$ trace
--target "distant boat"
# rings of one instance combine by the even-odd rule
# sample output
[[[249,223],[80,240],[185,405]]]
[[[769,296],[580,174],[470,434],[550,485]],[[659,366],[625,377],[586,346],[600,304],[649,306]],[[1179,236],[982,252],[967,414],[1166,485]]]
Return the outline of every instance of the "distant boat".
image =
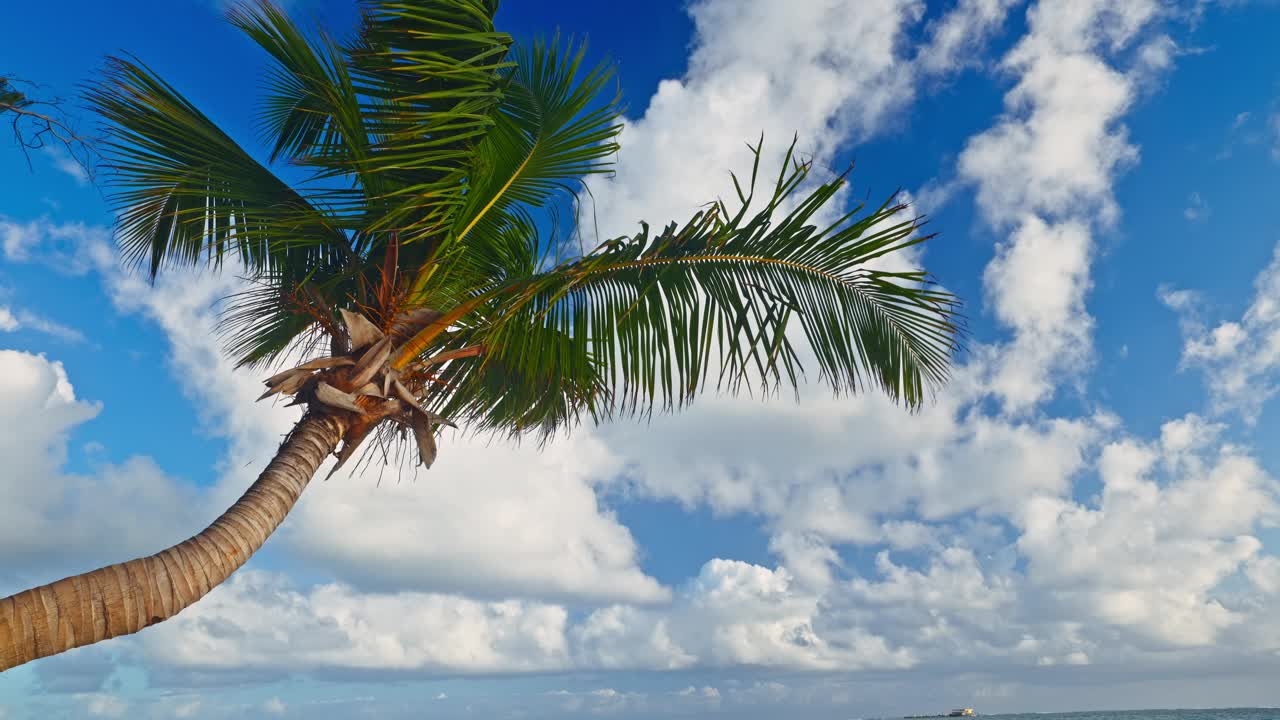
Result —
[[[925,715],[905,716],[903,720],[922,720],[928,718],[961,717],[973,717],[977,715],[973,708],[959,708],[952,710],[946,714],[938,715]]]

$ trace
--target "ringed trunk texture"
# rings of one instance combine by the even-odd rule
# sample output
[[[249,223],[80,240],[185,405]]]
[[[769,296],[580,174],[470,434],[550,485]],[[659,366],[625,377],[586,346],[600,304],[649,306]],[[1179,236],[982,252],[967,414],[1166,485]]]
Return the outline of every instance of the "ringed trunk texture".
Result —
[[[265,470],[243,495],[205,530],[185,541],[153,555],[83,573],[0,599],[0,672],[40,658],[137,631],[170,618],[202,597],[242,566],[281,523],[326,457],[334,451],[347,426],[344,417],[308,413],[293,429]]]

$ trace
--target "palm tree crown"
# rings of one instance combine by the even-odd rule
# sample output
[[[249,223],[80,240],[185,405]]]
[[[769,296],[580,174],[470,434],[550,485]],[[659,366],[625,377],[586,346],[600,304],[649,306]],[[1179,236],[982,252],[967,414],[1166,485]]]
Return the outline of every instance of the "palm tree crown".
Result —
[[[562,245],[541,237],[535,211],[580,188],[585,176],[609,171],[622,124],[609,65],[583,68],[584,46],[553,40],[518,49],[492,26],[496,0],[365,1],[360,29],[349,42],[300,30],[275,5],[263,2],[234,9],[229,18],[274,59],[260,120],[271,146],[270,161],[305,169],[307,180],[291,188],[153,72],[134,60],[115,58],[89,98],[106,121],[123,253],[157,273],[167,264],[219,263],[234,251],[248,272],[251,289],[232,298],[222,319],[230,351],[242,366],[269,363],[302,346],[328,355],[268,379],[268,390],[365,417],[347,432],[343,460],[368,432],[417,431],[424,462],[433,457],[432,428],[448,419],[479,429],[547,435],[578,420],[677,408],[694,397],[714,374],[718,388],[734,391],[747,379],[770,387],[799,381],[798,340],[808,341],[823,379],[838,393],[873,386],[915,408],[944,377],[958,338],[954,297],[929,287],[924,273],[876,271],[868,262],[926,239],[892,200],[864,213],[861,207],[820,228],[814,223],[846,178],[805,185],[811,168],[790,152],[769,196],[757,201],[755,167],[732,207],[715,201],[686,221],[605,242],[591,253],[561,256]]]

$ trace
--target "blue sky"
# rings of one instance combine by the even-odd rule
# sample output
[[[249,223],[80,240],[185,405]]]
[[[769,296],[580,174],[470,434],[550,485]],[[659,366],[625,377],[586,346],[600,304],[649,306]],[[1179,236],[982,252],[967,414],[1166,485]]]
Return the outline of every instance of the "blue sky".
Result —
[[[584,430],[543,450],[446,435],[438,465],[412,482],[365,472],[313,485],[279,534],[226,586],[163,626],[10,671],[0,678],[0,718],[117,717],[756,717],[851,718],[973,705],[986,712],[1168,706],[1280,705],[1273,680],[1280,650],[1280,452],[1269,440],[1280,427],[1272,399],[1280,365],[1280,52],[1271,46],[1280,6],[1267,2],[1148,3],[1141,0],[815,0],[786,7],[770,0],[622,3],[507,1],[498,24],[520,39],[560,31],[589,37],[592,56],[615,58],[629,111],[616,178],[592,184],[602,231],[612,236],[683,216],[730,188],[727,172],[749,161],[743,143],[764,132],[774,160],[791,135],[824,166],[857,165],[847,203],[904,189],[941,237],[901,263],[922,264],[967,301],[972,346],[931,408],[911,417],[873,396],[836,400],[805,386],[801,402],[708,397],[682,416]],[[0,144],[0,456],[0,594],[157,549],[201,528],[251,481],[297,413],[251,402],[259,379],[220,360],[211,328],[216,300],[237,287],[237,277],[172,273],[149,285],[118,266],[104,194],[45,152],[31,158]],[[130,52],[149,64],[250,148],[262,55],[221,20],[216,1],[23,4],[11,9],[0,72],[39,81],[47,93],[71,98],[110,52]],[[290,11],[342,30],[355,18],[351,2],[292,0]]]

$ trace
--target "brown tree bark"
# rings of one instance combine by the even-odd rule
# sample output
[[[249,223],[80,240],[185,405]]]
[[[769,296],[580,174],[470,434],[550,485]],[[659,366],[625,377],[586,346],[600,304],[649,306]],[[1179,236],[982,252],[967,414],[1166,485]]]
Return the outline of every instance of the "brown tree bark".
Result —
[[[228,578],[256,552],[287,515],[325,458],[335,450],[346,428],[346,420],[338,416],[307,413],[285,440],[274,458],[244,495],[202,532],[181,543],[153,555],[83,573],[0,599],[0,671],[71,649],[131,633],[173,617]]]

